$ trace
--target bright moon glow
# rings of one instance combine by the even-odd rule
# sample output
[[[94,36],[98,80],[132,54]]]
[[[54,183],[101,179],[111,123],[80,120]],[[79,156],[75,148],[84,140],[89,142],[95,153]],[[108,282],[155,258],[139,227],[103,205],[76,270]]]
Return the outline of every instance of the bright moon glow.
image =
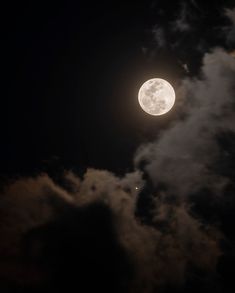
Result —
[[[170,84],[170,83],[163,79],[159,78],[154,78],[145,82],[141,87],[138,94],[138,100],[141,107],[144,111],[151,115],[162,115],[168,112],[173,106],[175,102],[175,92],[173,88]]]

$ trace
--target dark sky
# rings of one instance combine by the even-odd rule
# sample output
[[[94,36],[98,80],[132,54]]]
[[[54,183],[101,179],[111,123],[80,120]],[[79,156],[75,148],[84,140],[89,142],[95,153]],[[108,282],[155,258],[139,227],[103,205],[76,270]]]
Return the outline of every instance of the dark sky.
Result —
[[[179,16],[181,7],[179,3],[172,3],[168,1],[144,1],[138,4],[114,2],[108,3],[99,2],[92,3],[77,1],[60,4],[42,4],[36,1],[22,4],[8,5],[4,9],[4,46],[3,71],[7,81],[3,83],[2,128],[1,174],[9,173],[14,174],[37,172],[48,168],[48,164],[57,164],[57,160],[67,168],[81,169],[89,166],[122,172],[130,168],[133,153],[140,143],[154,137],[173,117],[163,117],[160,121],[144,115],[137,105],[136,95],[141,84],[149,77],[158,76],[164,77],[174,84],[178,83],[184,74],[179,62],[188,62],[193,73],[199,69],[201,56],[209,47],[225,43],[218,27],[229,21],[223,18],[221,7],[226,6],[224,1],[217,1],[212,6],[204,1],[198,6],[191,4],[190,13],[194,14],[190,20],[194,29],[190,33],[174,31],[172,22]],[[152,32],[157,24],[164,28],[166,36],[166,45],[157,52],[157,44]],[[204,45],[203,52],[197,52],[195,47],[200,42]],[[154,56],[148,58],[143,52],[144,48],[154,52],[148,54]],[[172,43],[176,43],[176,47],[172,49]]]
[[[5,150],[3,157],[4,163],[2,172],[29,172],[46,167],[42,160],[52,160],[55,156],[68,167],[75,167],[94,166],[115,169],[126,168],[129,163],[128,157],[133,151],[136,146],[133,140],[138,140],[138,134],[141,123],[135,128],[135,118],[131,118],[133,110],[138,111],[135,98],[137,89],[143,80],[146,69],[146,65],[140,49],[146,38],[146,30],[152,27],[146,20],[151,11],[149,5],[143,5],[122,4],[118,2],[110,4],[98,3],[92,4],[75,1],[59,5],[21,4],[16,8],[8,7],[6,23],[7,31],[6,56],[7,92],[7,105],[2,107],[7,118],[7,132],[3,139]],[[112,160],[117,155],[121,156],[125,162],[121,164],[120,160]],[[10,156],[5,155],[6,150]],[[124,121],[129,119],[133,121]]]
[[[2,70],[4,78],[1,90],[0,209],[0,277],[0,291],[5,292],[62,292],[75,290],[79,292],[130,292],[141,293],[164,292],[233,292],[234,282],[235,240],[234,236],[235,212],[235,99],[235,1],[224,1],[170,1],[154,0],[135,3],[115,1],[67,1],[59,3],[45,3],[41,1],[7,2],[2,5]],[[176,106],[166,115],[157,117],[148,115],[140,109],[137,99],[138,91],[143,82],[152,77],[164,78],[172,84],[176,92]]]

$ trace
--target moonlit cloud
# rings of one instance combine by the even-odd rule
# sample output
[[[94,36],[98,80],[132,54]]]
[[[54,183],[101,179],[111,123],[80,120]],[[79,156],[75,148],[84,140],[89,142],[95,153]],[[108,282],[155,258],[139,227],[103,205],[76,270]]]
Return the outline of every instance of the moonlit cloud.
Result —
[[[185,111],[187,115],[185,119],[177,121],[166,131],[165,130],[156,142],[141,146],[138,151],[135,158],[135,162],[137,166],[143,161],[146,164],[145,169],[150,175],[155,184],[164,183],[174,192],[182,195],[186,195],[204,186],[211,186],[215,188],[222,188],[228,179],[219,177],[211,172],[210,168],[217,156],[219,151],[219,147],[216,140],[216,135],[224,131],[235,131],[234,108],[234,102],[233,89],[235,85],[235,62],[231,55],[220,49],[216,49],[211,53],[204,55],[202,70],[200,79],[192,78],[194,79],[187,78],[183,81],[181,86],[183,90],[179,91],[182,95],[177,98],[184,100],[181,111]]]

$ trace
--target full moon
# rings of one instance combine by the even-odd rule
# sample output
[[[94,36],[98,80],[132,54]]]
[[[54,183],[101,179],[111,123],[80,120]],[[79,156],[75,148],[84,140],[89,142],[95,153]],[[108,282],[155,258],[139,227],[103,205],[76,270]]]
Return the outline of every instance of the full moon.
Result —
[[[138,100],[141,107],[145,112],[151,115],[162,115],[168,112],[173,106],[175,102],[175,92],[173,88],[170,83],[163,79],[159,78],[152,78],[154,79],[147,80],[141,87],[138,94]]]

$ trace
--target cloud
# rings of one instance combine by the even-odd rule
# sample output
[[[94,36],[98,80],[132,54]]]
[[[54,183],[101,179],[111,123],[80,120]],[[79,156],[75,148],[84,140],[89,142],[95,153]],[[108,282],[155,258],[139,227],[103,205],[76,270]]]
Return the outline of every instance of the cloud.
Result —
[[[201,68],[201,63],[205,53],[208,53],[217,46],[230,51],[234,49],[235,41],[235,8],[224,8],[224,4],[221,3],[218,8],[212,7],[208,15],[206,14],[202,4],[197,3],[194,1],[180,1],[173,15],[169,15],[165,21],[162,21],[160,11],[156,11],[159,18],[158,22],[151,29],[152,40],[151,41],[149,47],[145,47],[146,54],[153,62],[161,61],[162,52],[167,55],[165,63],[167,63],[172,55],[176,57],[179,61],[178,65],[187,64],[188,68],[185,72],[191,75],[197,76]],[[225,17],[231,23],[225,26],[221,24],[225,22]],[[208,26],[207,19],[210,19],[210,25]],[[220,27],[218,24],[221,22]]]
[[[141,173],[138,171],[126,175],[126,177],[119,179],[109,172],[90,169],[84,176],[84,180],[81,184],[77,198],[78,203],[83,205],[98,200],[103,202],[109,206],[113,213],[120,241],[126,249],[134,264],[136,275],[132,285],[135,289],[135,292],[152,292],[154,289],[166,286],[167,283],[178,284],[182,284],[185,280],[189,263],[201,269],[205,270],[215,268],[216,261],[220,253],[217,241],[219,237],[217,233],[210,233],[200,226],[200,223],[190,215],[189,210],[184,204],[176,205],[169,205],[162,199],[157,200],[154,205],[154,221],[156,228],[142,224],[140,220],[136,216],[135,212],[139,191],[144,188],[144,183],[141,178]],[[201,256],[201,250],[203,246],[205,250],[211,252]],[[138,190],[134,189],[137,185],[140,189]],[[160,228],[162,223],[164,223],[164,227]]]
[[[234,104],[234,97],[233,92],[235,84],[235,62],[231,55],[220,49],[216,49],[209,53],[205,54],[201,74],[201,78],[187,78],[183,80],[179,91],[182,95],[177,98],[182,101],[180,111],[187,113],[186,118],[176,121],[166,132],[165,130],[157,141],[140,147],[135,157],[135,162],[136,166],[145,163],[145,171],[147,171],[155,185],[161,183],[165,183],[172,193],[185,196],[203,187],[208,186],[220,191],[227,182],[226,178],[219,177],[210,170],[211,166],[215,160],[219,153],[219,146],[216,140],[216,136],[223,131],[235,131]]]
[[[71,204],[73,200],[68,193],[57,185],[46,175],[42,175],[35,178],[26,178],[18,180],[13,183],[6,186],[1,193],[0,203],[0,233],[2,237],[2,240],[0,244],[0,253],[5,255],[17,253],[19,246],[20,237],[27,231],[31,229],[32,227],[41,225],[53,218],[60,212],[60,210]]]
[[[159,27],[155,26],[157,27],[154,27],[152,31],[154,38],[155,41],[157,46],[160,48],[161,48],[165,47],[167,42],[166,41],[165,33],[163,28]]]
[[[181,2],[178,18],[176,18],[174,22],[172,24],[172,29],[179,32],[189,32],[192,28],[188,21],[189,11],[190,11],[188,6],[185,2]]]
[[[31,287],[40,285],[43,291],[49,286],[59,291],[66,287],[86,288],[86,292],[91,292],[94,286],[104,292],[108,292],[115,287],[112,292],[150,292],[171,285],[181,286],[191,275],[194,269],[200,270],[210,275],[215,270],[215,266],[220,253],[218,242],[220,237],[217,231],[204,225],[191,215],[189,206],[185,202],[171,203],[167,202],[164,196],[156,194],[153,198],[154,202],[154,214],[153,225],[145,225],[136,214],[136,207],[138,199],[145,187],[140,170],[126,175],[121,178],[107,171],[102,170],[88,169],[82,180],[70,172],[66,172],[64,177],[68,191],[54,183],[47,175],[42,175],[35,178],[22,178],[7,186],[0,198],[1,214],[1,237],[5,240],[1,243],[0,258],[5,260],[0,266],[1,279],[6,278],[12,284]],[[36,278],[29,278],[31,270],[36,272]],[[7,262],[10,269],[5,270]]]
[[[44,284],[42,292],[52,289],[58,292],[76,290],[84,292],[94,292],[94,290],[101,292],[127,292],[132,273],[131,266],[126,252],[120,244],[113,222],[113,216],[112,212],[106,205],[101,202],[92,202],[91,204],[80,207],[74,206],[63,212],[51,222],[31,230],[24,238],[23,245],[27,262],[39,263],[44,275]]]
[[[153,38],[155,42],[155,50],[164,48],[168,50],[173,50],[178,47],[182,45],[183,42],[185,46],[185,36],[190,36],[192,30],[194,26],[192,23],[192,7],[194,7],[193,3],[180,2],[176,11],[176,14],[173,15],[172,20],[163,24],[160,23],[152,27],[152,32]]]

